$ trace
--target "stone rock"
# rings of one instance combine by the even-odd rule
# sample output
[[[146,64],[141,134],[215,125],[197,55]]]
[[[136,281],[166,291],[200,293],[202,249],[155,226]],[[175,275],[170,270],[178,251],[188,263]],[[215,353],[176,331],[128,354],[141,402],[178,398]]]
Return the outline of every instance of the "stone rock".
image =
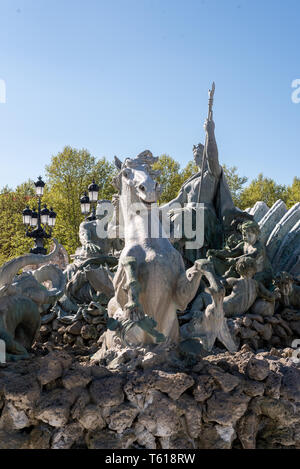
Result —
[[[279,324],[275,326],[274,325],[274,330],[275,332],[279,337],[284,339],[287,338],[287,333],[285,329],[280,325]]]
[[[242,445],[243,449],[256,449],[256,436],[258,431],[259,425],[259,421],[257,417],[254,412],[247,412],[237,423],[237,431],[238,437]]]
[[[61,377],[64,370],[68,369],[72,363],[72,359],[70,355],[63,351],[52,351],[47,355],[40,358],[39,363],[39,370],[37,374],[37,377],[41,385],[43,386]]]
[[[122,435],[118,435],[118,434],[112,431],[106,429],[101,430],[97,430],[92,432],[88,432],[86,436],[86,442],[88,449],[126,449],[130,447],[132,443],[136,440],[136,436],[132,430],[125,431]]]
[[[82,411],[78,419],[79,423],[87,430],[93,430],[105,428],[106,424],[102,416],[101,411],[99,407],[93,404],[88,404]]]
[[[282,398],[296,403],[300,403],[300,369],[294,366],[286,366],[282,367],[281,371],[283,375],[282,378],[282,382],[280,391]]]
[[[90,369],[79,364],[73,369],[69,369],[64,375],[62,379],[62,383],[65,388],[68,389],[72,389],[78,387],[83,387],[85,388],[90,382],[92,378],[91,379],[91,374]]]
[[[95,326],[87,324],[81,327],[81,335],[83,339],[87,340],[91,339],[95,340],[98,336],[97,330],[96,330]]]
[[[66,328],[66,332],[68,332],[69,334],[76,335],[74,336],[80,335],[81,331],[83,325],[81,321],[76,321]]]
[[[262,381],[267,378],[267,377],[269,373],[269,366],[268,362],[262,359],[262,360],[252,357],[249,361],[247,365],[247,373],[250,379],[256,380],[258,381]]]
[[[273,317],[269,317],[265,318],[265,320],[266,322],[271,324],[274,325],[279,324],[280,320],[275,317],[271,316]]]
[[[194,449],[195,447],[193,440],[189,439],[186,434],[182,432],[178,434],[170,437],[163,437],[159,439],[160,443],[162,449],[175,449],[179,450],[184,448],[185,450]]]
[[[35,414],[36,418],[54,427],[62,427],[67,424],[70,412],[70,408],[76,399],[75,395],[65,390],[61,389],[55,389],[51,391],[43,394],[37,406]]]
[[[296,448],[299,449],[300,445],[300,424],[296,424],[294,427],[294,439]]]
[[[250,397],[237,390],[230,393],[226,393],[222,391],[216,391],[206,402],[206,411],[203,413],[205,422],[209,422],[213,421],[225,426],[233,426],[242,416],[246,412],[248,403],[250,399]]]
[[[40,369],[37,375],[39,381],[42,386],[47,384],[61,377],[63,372],[63,368],[61,362],[57,360],[57,358],[53,352],[51,352],[46,356],[41,358],[40,365]]]
[[[80,347],[84,346],[84,341],[82,337],[80,336],[76,336],[75,343],[76,345]]]
[[[89,393],[86,389],[82,389],[73,406],[72,405],[71,414],[72,419],[77,420],[79,420],[80,416],[82,413],[84,409],[90,402],[90,397]]]
[[[280,323],[280,324],[283,328],[287,334],[288,335],[292,336],[293,335],[292,331],[286,321],[280,317],[279,319]],[[278,315],[277,316],[278,318]]]
[[[49,338],[49,342],[56,345],[59,344],[60,344],[61,340],[61,335],[57,333],[59,332],[53,331],[50,336]]]
[[[282,447],[286,448],[290,446],[296,447],[295,446],[294,430],[290,427],[282,427],[276,426],[271,423],[271,424],[265,426],[262,430],[259,435],[261,448],[265,447],[268,449],[277,449]],[[264,446],[261,445],[261,442],[264,442]]]
[[[151,351],[148,351],[142,358],[142,360],[141,365],[144,370],[151,369],[157,367],[158,367],[163,364],[166,360],[165,353],[155,353]]]
[[[102,366],[90,365],[89,355],[81,356],[72,363],[72,356],[56,350],[43,357],[12,364],[0,369],[0,448],[44,449],[53,448],[80,448],[86,446],[90,448],[142,448],[153,449],[238,448],[263,448],[300,447],[300,366],[291,360],[294,349],[290,348],[253,353],[246,345],[238,353],[218,352],[207,356],[187,371],[177,371],[173,362],[172,368],[168,369],[170,355],[166,355],[163,370],[150,368],[145,370],[139,365],[130,370],[113,372]],[[61,361],[62,376],[52,379],[56,372],[51,366],[53,359],[59,360],[60,353],[68,359]],[[47,363],[48,378],[41,378],[42,392],[35,377],[40,374],[42,362]],[[286,324],[278,314],[277,324],[284,328]],[[140,363],[139,352],[135,363]],[[23,395],[24,383],[27,395]],[[41,351],[47,350],[43,344]]]
[[[20,410],[15,407],[13,403],[8,401],[5,405],[1,415],[0,422],[0,429],[9,430],[19,430],[30,426],[29,418],[27,416],[24,410]]]
[[[66,332],[65,332],[63,336],[63,342],[64,344],[73,345],[75,341],[75,336]]]
[[[54,331],[58,331],[58,330],[60,326],[60,324],[58,320],[56,319],[54,319],[52,323],[52,330]]]
[[[254,330],[247,328],[241,327],[240,332],[241,337],[244,339],[252,339],[256,337],[257,336],[257,332]]]
[[[269,341],[271,338],[273,333],[273,329],[271,325],[272,324],[265,324],[264,327],[263,334],[262,332],[262,337],[265,341]]]
[[[185,394],[182,395],[177,404],[184,411],[184,415],[181,418],[182,427],[190,438],[197,439],[201,433],[202,423],[202,408],[201,404],[197,404],[191,396]]]
[[[134,430],[136,437],[136,439],[139,445],[144,447],[147,449],[155,449],[157,448],[156,441],[155,437],[142,425],[137,422],[134,425]]]
[[[124,400],[124,395],[122,387],[122,378],[115,376],[106,377],[99,379],[94,380],[91,385],[89,389],[90,394],[92,402],[103,407],[108,406],[110,407],[120,405]]]
[[[253,321],[256,321],[262,324],[264,324],[264,318],[259,314],[252,313],[248,313],[247,316],[249,318]]]
[[[221,369],[217,367],[210,367],[208,371],[208,372],[215,380],[224,392],[229,392],[236,388],[240,382],[240,379],[236,376],[231,375],[233,374],[227,373],[226,373]]]
[[[216,425],[216,429],[217,433],[224,442],[225,444],[227,443],[229,448],[230,448],[232,443],[236,437],[236,433],[234,428],[231,426]]]
[[[160,391],[168,394],[172,399],[176,400],[189,388],[193,386],[194,382],[193,378],[185,373],[179,373],[169,372],[158,370],[153,370],[151,377],[151,383],[153,379],[153,384],[154,388]]]
[[[201,434],[198,440],[198,449],[231,449],[233,442],[236,436],[235,429],[231,426],[220,425],[205,423],[203,427]]]
[[[255,320],[252,323],[252,327],[262,336],[264,332],[264,325],[263,325]]]
[[[128,367],[128,362],[132,361],[134,362],[138,355],[136,351],[126,348],[123,350],[119,351],[116,357],[111,361],[109,363],[107,367],[111,370],[120,370],[121,366],[126,363]],[[92,358],[95,360],[97,356],[100,360],[102,358],[98,356],[98,351]],[[140,363],[140,359],[138,359],[137,362]],[[102,354],[101,348],[99,352],[101,352]]]
[[[169,437],[179,432],[180,424],[179,415],[183,413],[183,410],[179,411],[178,407],[173,400],[169,399],[165,395],[158,391],[151,391],[151,399],[150,403],[144,411],[138,415],[138,422],[150,431],[154,436],[163,437]]]
[[[93,365],[88,368],[90,368],[92,377],[97,379],[105,377],[113,376],[112,372],[105,367],[103,366],[97,365]]]
[[[57,430],[54,434],[52,440],[51,449],[70,449],[73,445],[81,436],[83,432],[82,428],[79,424],[74,422],[64,427]]]
[[[117,431],[117,433],[123,433],[125,429],[131,427],[134,420],[138,413],[138,409],[137,409],[131,404],[127,403],[123,403],[111,412],[108,421],[108,427],[113,430]]]
[[[247,366],[250,359],[255,356],[255,355],[248,344],[243,344],[243,345],[240,350],[234,356],[234,360],[231,361],[234,368],[236,370],[242,375],[246,375]],[[226,359],[227,361],[227,356]]]
[[[294,334],[297,334],[295,335],[300,336],[300,321],[293,321],[289,323],[289,325]]]
[[[195,388],[193,389],[193,393],[194,397],[197,402],[203,402],[212,396],[213,391],[218,388],[213,378],[209,375],[200,375],[197,380]]]
[[[297,422],[298,418],[296,414],[296,409],[295,405],[291,402],[283,399],[275,399],[265,396],[255,398],[251,403],[251,408],[258,414],[262,414],[277,422],[281,425],[286,426]]]
[[[270,341],[271,345],[275,347],[279,347],[281,344],[281,339],[277,336],[273,335]]]
[[[281,375],[272,371],[270,371],[265,383],[265,395],[273,398],[278,399],[280,398],[280,392],[282,377]]]
[[[251,397],[260,396],[264,394],[265,384],[259,381],[251,380],[246,379],[248,380],[244,380],[242,386],[244,392]]]
[[[149,379],[144,375],[135,376],[128,381],[124,386],[124,390],[127,397],[128,401],[141,410],[144,410],[151,402],[152,397],[151,390],[151,383]]]
[[[250,327],[252,323],[252,321],[248,316],[249,315],[244,316],[242,319],[242,323],[244,327]]]
[[[40,388],[38,383],[34,376],[28,375],[17,375],[13,374],[6,377],[4,385],[4,394],[6,399],[17,403],[19,408],[25,410],[31,407],[33,407],[40,396]]]
[[[42,340],[46,340],[48,336],[49,336],[52,331],[52,329],[50,325],[48,324],[42,324],[40,328],[39,333],[42,339]]]
[[[9,449],[13,450],[20,449],[27,449],[28,445],[29,435],[23,432],[7,432],[3,430],[0,430],[0,450],[5,449]]]
[[[49,449],[50,447],[50,441],[52,434],[52,429],[48,426],[43,424],[38,426],[34,427],[30,433],[28,445],[28,449]]]

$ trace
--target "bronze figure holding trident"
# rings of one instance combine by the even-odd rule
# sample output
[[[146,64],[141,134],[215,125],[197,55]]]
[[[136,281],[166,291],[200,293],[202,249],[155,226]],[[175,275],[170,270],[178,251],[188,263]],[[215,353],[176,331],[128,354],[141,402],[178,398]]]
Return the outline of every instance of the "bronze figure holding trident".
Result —
[[[209,91],[208,116],[204,124],[204,128],[206,133],[205,145],[199,144],[193,146],[194,161],[200,170],[192,176],[183,184],[177,197],[163,206],[163,210],[170,210],[172,213],[172,205],[176,204],[181,206],[180,210],[174,210],[173,221],[186,210],[199,208],[198,204],[202,204],[200,210],[204,210],[204,225],[195,228],[204,230],[204,244],[202,248],[198,249],[184,249],[181,251],[187,263],[192,263],[197,259],[205,257],[208,249],[217,249],[216,246],[222,247],[224,235],[224,219],[229,213],[234,216],[236,214],[244,214],[240,210],[235,208],[218,156],[218,149],[215,137],[215,127],[212,108],[215,89],[215,82]]]

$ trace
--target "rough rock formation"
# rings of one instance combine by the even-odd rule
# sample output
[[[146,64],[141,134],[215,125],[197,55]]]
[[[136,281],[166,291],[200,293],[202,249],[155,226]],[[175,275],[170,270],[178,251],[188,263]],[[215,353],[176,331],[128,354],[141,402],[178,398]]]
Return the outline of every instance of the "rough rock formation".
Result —
[[[247,343],[253,350],[269,349],[272,347],[278,347],[291,346],[293,340],[299,337],[300,329],[300,313],[286,308],[281,314],[263,316],[260,314],[250,312],[244,315],[229,320],[229,325],[237,343],[241,346]]]
[[[82,359],[78,361],[73,355],[61,350],[43,351],[44,355],[0,368],[0,448],[60,449],[79,448],[101,449],[114,448],[182,449],[273,448],[300,448],[300,366],[292,361],[293,349],[277,350],[255,354],[245,346],[236,354],[222,353],[209,356],[188,368],[180,359],[176,367],[170,352],[156,353],[155,349],[133,350],[128,349],[119,360],[118,369]]]
[[[94,345],[102,334],[106,329],[107,317],[107,299],[103,296],[103,302],[91,302],[90,305],[83,305],[79,307],[76,314],[67,316],[65,315],[61,316],[58,304],[47,314],[42,317],[42,324],[40,330],[40,341],[44,343],[49,341],[57,345],[61,345],[65,344],[90,347]]]

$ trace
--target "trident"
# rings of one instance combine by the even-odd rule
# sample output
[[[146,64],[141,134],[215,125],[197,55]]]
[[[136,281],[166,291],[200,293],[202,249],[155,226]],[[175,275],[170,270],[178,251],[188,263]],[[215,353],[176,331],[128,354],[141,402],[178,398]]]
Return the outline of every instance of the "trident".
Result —
[[[200,203],[201,197],[201,193],[203,182],[203,178],[205,165],[207,158],[208,137],[206,133],[205,143],[203,151],[202,163],[201,168],[200,183],[198,199],[198,203]],[[213,105],[213,101],[215,89],[215,82],[213,82],[211,88],[208,92],[208,98],[209,96],[208,103],[208,121],[212,120],[213,113],[212,109]]]

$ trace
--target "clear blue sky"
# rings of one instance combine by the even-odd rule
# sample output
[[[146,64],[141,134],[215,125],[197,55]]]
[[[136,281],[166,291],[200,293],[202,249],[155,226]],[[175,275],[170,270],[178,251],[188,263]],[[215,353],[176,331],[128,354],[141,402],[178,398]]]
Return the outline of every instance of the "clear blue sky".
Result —
[[[168,153],[184,166],[192,157],[192,145],[204,140],[203,124],[207,110],[207,91],[212,81],[216,82],[214,116],[221,163],[238,167],[240,174],[253,178],[262,172],[280,183],[290,184],[294,176],[299,176],[300,138],[300,104],[291,102],[292,81],[300,77],[300,0],[5,0],[0,1],[0,78],[6,82],[7,103],[0,105],[0,186],[12,186],[44,173],[45,164],[66,145],[88,149],[97,157],[106,156],[110,161],[115,154],[122,158],[149,149],[156,155]]]

